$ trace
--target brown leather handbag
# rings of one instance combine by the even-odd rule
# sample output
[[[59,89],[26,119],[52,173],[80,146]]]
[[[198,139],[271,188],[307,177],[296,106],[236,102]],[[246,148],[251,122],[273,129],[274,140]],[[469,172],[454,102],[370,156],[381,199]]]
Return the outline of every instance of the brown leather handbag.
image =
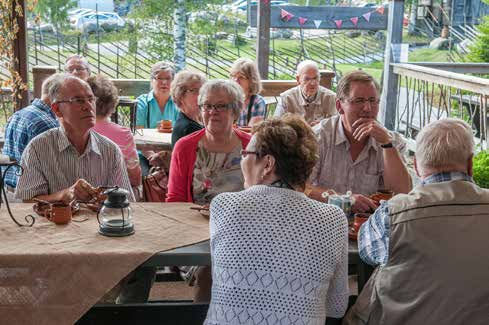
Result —
[[[143,193],[144,201],[149,202],[165,202],[166,197],[168,188],[168,176],[164,168],[158,167],[152,167],[150,170],[148,175],[143,178]]]

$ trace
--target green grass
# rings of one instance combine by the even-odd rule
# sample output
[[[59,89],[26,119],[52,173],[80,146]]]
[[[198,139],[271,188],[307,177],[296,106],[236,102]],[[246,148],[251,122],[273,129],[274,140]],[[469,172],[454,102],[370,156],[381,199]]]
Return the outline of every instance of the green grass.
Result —
[[[410,52],[408,58],[409,62],[449,62],[448,51],[449,50],[440,50],[425,48],[421,48],[423,49],[418,49],[412,52]]]

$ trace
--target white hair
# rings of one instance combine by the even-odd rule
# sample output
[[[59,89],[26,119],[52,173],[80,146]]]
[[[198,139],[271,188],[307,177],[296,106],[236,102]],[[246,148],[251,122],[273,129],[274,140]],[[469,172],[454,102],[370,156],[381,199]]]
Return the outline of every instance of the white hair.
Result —
[[[313,68],[318,71],[319,71],[319,68],[316,62],[311,60],[304,60],[297,65],[297,69],[296,73],[298,77],[304,69],[309,68]]]
[[[416,138],[416,153],[415,153],[417,164],[420,168],[441,171],[449,171],[458,168],[467,166],[468,161],[474,152],[474,143],[472,130],[469,124],[460,119],[452,118],[445,118],[431,123],[425,126],[420,132]]]

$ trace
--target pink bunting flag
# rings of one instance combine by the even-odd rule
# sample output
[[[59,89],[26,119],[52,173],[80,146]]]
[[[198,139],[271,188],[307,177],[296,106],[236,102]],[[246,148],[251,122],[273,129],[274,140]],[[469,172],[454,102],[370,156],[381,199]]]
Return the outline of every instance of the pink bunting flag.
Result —
[[[368,22],[369,22],[371,14],[371,12],[368,12],[362,15],[362,17]]]
[[[288,21],[287,22],[291,20],[294,15],[293,15],[285,10],[283,9],[281,9],[281,16],[282,20]]]
[[[382,6],[380,7],[379,7],[375,10],[382,15],[384,14],[384,9],[386,9]]]
[[[308,19],[306,18],[300,17],[298,18],[300,26],[303,26]]]
[[[340,29],[342,25],[342,20],[337,20],[333,21],[335,22],[337,28]]]
[[[265,5],[269,3],[269,0],[262,0],[262,3],[266,4]]]
[[[350,18],[350,19],[356,28],[359,18],[360,17],[354,17]]]
[[[314,24],[316,28],[319,28],[321,24],[322,21],[320,20],[314,20]]]

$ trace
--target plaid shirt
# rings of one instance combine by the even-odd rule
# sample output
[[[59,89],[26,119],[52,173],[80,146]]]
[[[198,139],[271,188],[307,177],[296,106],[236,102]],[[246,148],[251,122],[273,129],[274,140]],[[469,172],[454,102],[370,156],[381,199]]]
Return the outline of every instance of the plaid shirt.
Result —
[[[390,229],[390,219],[388,205],[388,201],[383,201],[380,206],[370,218],[361,227],[359,233],[358,245],[360,258],[366,263],[372,265],[385,265],[388,260],[389,241]],[[473,182],[472,177],[465,173],[459,172],[444,172],[431,175],[422,181],[421,185],[451,181],[456,180],[461,180]]]
[[[28,143],[36,136],[52,128],[59,127],[59,123],[54,114],[49,106],[39,99],[35,99],[30,105],[14,113],[9,120],[5,132],[5,142],[3,148],[2,153],[20,162],[22,154]],[[8,169],[5,178],[5,183],[12,187],[16,187],[18,178],[16,174],[17,169],[12,167]]]
[[[265,117],[266,108],[266,104],[264,98],[261,96],[257,94],[255,97],[251,110],[250,120],[254,117]],[[243,107],[240,113],[237,123],[238,126],[248,126],[247,118],[248,114],[248,105],[243,105]]]

